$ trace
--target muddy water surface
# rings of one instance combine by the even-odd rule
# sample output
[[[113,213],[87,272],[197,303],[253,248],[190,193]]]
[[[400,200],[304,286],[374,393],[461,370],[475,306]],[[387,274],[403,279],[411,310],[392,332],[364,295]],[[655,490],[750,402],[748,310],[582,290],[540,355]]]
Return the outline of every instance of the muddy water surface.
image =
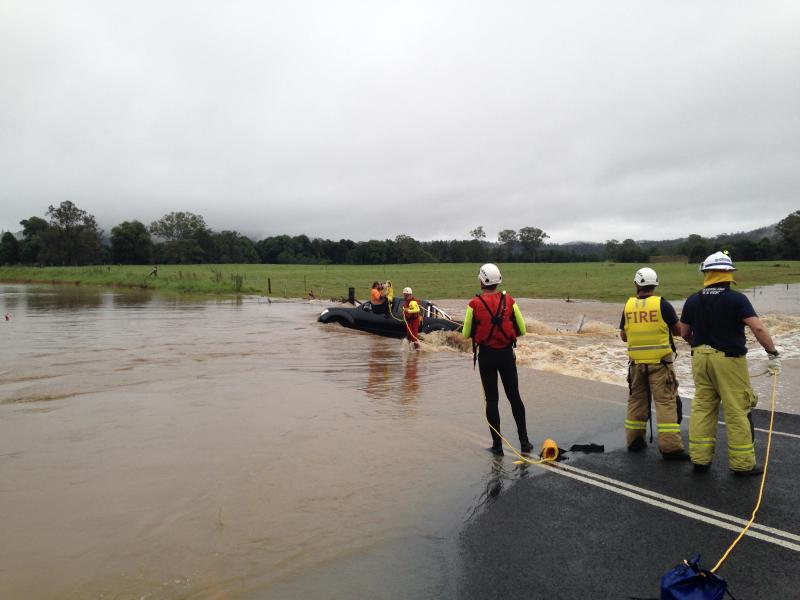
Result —
[[[0,586],[4,597],[73,598],[294,597],[305,580],[331,562],[354,564],[376,555],[375,549],[397,546],[416,573],[411,590],[433,597],[443,588],[448,536],[468,509],[474,495],[459,483],[467,470],[454,441],[465,439],[480,452],[476,426],[461,431],[451,417],[461,385],[446,364],[462,358],[449,354],[422,356],[405,351],[397,341],[320,326],[314,321],[321,307],[304,303],[204,302],[74,288],[4,287],[1,308],[12,320],[3,322],[0,379]],[[350,584],[363,591],[379,585],[389,597],[400,597],[409,584],[400,574],[350,567],[361,579],[356,582],[338,576],[330,585],[331,597],[346,597]],[[443,402],[436,396],[449,388],[455,392]]]
[[[434,336],[415,354],[400,342],[315,323],[323,304],[267,302],[263,299],[214,302],[69,287],[0,286],[0,310],[12,316],[0,325],[0,588],[10,598],[136,598],[457,597],[458,579],[457,533],[506,482],[530,475],[524,469],[489,459],[478,378],[458,336]],[[519,347],[521,385],[534,441],[542,439],[541,419],[558,440],[619,444],[617,429],[591,429],[612,411],[623,417],[625,392],[610,388],[596,399],[561,374],[621,384],[624,377],[624,349],[615,334],[621,306],[524,300],[520,303],[533,332]],[[766,314],[784,352],[796,354],[799,326],[793,308]],[[504,424],[511,422],[507,403],[501,403]],[[452,301],[452,309],[463,311],[464,301]],[[797,410],[797,400],[787,400],[787,410]]]

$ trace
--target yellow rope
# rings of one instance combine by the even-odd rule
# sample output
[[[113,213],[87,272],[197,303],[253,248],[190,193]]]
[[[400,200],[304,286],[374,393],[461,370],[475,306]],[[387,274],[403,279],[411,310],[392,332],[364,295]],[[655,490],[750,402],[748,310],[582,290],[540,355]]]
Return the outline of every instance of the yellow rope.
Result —
[[[463,327],[463,323],[449,318],[440,313],[442,311],[436,311],[439,313],[438,319],[444,320],[453,324]],[[393,319],[399,322],[401,320],[394,316],[394,315],[390,309],[388,312]],[[421,305],[420,307],[420,315],[423,311]],[[428,318],[434,318],[433,316]],[[405,314],[404,319],[405,321]]]
[[[421,342],[420,338],[413,334],[410,327],[405,315],[405,311],[402,312],[403,320],[407,334],[412,337],[414,342],[417,343]],[[396,319],[393,315],[391,316]],[[419,316],[416,318],[420,318]]]
[[[777,388],[777,373],[772,372],[772,382],[771,409],[767,445],[763,468],[763,472],[757,500],[750,519],[746,525],[716,564],[710,571],[712,574],[716,572],[727,558],[733,549],[743,537],[755,520],[756,514],[761,504],[767,471],[771,445]]]
[[[403,322],[405,326],[406,332],[412,336],[416,342],[421,342],[422,340],[416,336],[414,336],[409,327],[405,316],[405,312],[402,312],[403,317],[404,318],[400,319],[395,316],[391,310],[391,307],[388,307],[388,315],[394,320],[398,322]]]
[[[460,326],[458,327],[463,327],[463,322],[460,322],[449,318],[441,314],[441,311],[436,311],[439,313],[439,317],[434,317],[451,323]],[[395,318],[396,319],[397,318],[393,316],[393,318]],[[435,318],[433,317],[428,317],[431,318]],[[421,311],[422,313],[422,308]]]
[[[404,322],[407,332],[414,337],[414,341],[419,342],[423,341],[419,337],[415,336],[410,332],[408,328],[408,324],[406,320],[405,313],[403,313],[403,320],[399,319],[395,316],[391,310],[391,307],[388,307],[388,313],[391,318],[399,322]],[[439,318],[461,327],[463,327],[463,323],[445,317],[440,313]],[[422,307],[419,314],[422,315]]]
[[[534,465],[542,464],[546,462],[554,462],[556,458],[543,458],[537,461],[534,461],[526,457],[516,450],[516,448],[490,423],[484,412],[485,419],[491,430],[495,432],[502,441],[506,443],[511,450],[520,460],[514,462],[514,464],[518,464],[525,463]],[[488,404],[485,398],[485,409]]]
[[[439,312],[439,318],[446,321],[456,325],[460,325],[458,326],[463,327],[463,322],[460,322],[449,318],[443,315]]]

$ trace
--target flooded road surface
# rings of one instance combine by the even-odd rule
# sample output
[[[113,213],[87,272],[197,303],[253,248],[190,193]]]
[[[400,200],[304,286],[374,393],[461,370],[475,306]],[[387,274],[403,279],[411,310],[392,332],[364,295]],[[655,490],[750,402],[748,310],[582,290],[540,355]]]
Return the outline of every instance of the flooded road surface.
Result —
[[[410,352],[402,342],[316,323],[321,304],[247,301],[194,301],[126,292],[60,287],[1,286],[0,309],[12,318],[0,323],[0,537],[0,589],[10,598],[139,598],[456,597],[457,533],[501,486],[526,474],[526,470],[490,458],[479,380],[469,355],[428,343],[420,353]],[[550,376],[550,388],[531,369],[521,376],[534,441],[543,437],[538,418],[563,387],[562,381]],[[604,437],[576,417],[610,409],[602,399],[585,408],[593,390],[559,402],[564,424],[547,435]],[[505,423],[512,422],[507,404],[500,409]]]
[[[332,561],[357,561],[375,546],[402,545],[420,527],[431,539],[409,545],[419,595],[436,595],[442,585],[445,531],[455,528],[471,500],[457,483],[466,470],[453,440],[478,434],[480,422],[462,432],[449,416],[458,402],[459,377],[449,377],[448,363],[463,358],[445,354],[422,357],[404,351],[399,342],[317,325],[319,307],[305,303],[203,302],[73,288],[32,288],[3,286],[2,309],[13,317],[3,324],[0,363],[0,514],[3,543],[0,552],[0,584],[4,597],[105,598],[279,597],[296,597],[296,586]],[[387,570],[360,585],[409,590],[405,579]],[[462,512],[453,516],[446,495],[458,489]],[[330,591],[342,598],[351,582],[344,576]],[[440,401],[446,388],[457,393]]]
[[[12,318],[0,324],[0,590],[10,598],[140,598],[455,597],[458,584],[457,533],[505,484],[532,475],[509,460],[498,464],[483,449],[488,443],[478,376],[458,336],[433,337],[415,354],[401,342],[315,323],[323,304],[266,302],[258,299],[213,302],[71,287],[0,286],[0,309]],[[616,428],[624,415],[625,391],[603,384],[624,378],[624,349],[615,336],[620,306],[523,300],[521,306],[533,332],[517,350],[522,363],[551,373],[522,368],[519,379],[535,444],[546,434],[560,440],[622,446],[620,432],[606,424],[611,414]],[[796,353],[797,315],[777,313],[766,316],[784,354]],[[507,402],[500,402],[505,432],[512,421]],[[581,334],[575,333],[580,315],[586,315]],[[797,400],[787,398],[787,410],[797,410]]]

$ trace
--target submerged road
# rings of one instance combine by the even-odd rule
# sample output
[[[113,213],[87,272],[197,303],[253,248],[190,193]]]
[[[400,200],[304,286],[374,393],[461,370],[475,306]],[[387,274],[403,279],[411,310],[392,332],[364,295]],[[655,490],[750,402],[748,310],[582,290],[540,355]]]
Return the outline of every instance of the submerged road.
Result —
[[[725,426],[718,426],[718,450],[710,473],[694,474],[690,463],[664,462],[654,443],[643,453],[630,453],[618,448],[604,454],[569,455],[571,459],[555,466],[527,467],[532,473],[496,495],[462,533],[460,541],[464,571],[457,595],[461,598],[542,598],[555,599],[658,598],[660,577],[683,559],[700,553],[703,567],[711,569],[749,519],[757,497],[761,477],[734,477],[727,468]],[[800,597],[800,479],[800,415],[777,414],[765,490],[756,522],[719,570],[736,599]],[[758,410],[754,411],[757,461],[762,463],[766,446],[769,411]],[[502,460],[510,464],[514,458],[507,456]],[[625,435],[619,422],[620,440]]]

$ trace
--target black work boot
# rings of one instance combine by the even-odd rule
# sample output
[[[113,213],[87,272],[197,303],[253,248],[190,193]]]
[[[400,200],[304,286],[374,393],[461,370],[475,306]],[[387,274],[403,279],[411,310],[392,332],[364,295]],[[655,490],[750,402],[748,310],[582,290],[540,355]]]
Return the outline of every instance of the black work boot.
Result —
[[[672,461],[686,461],[690,460],[690,455],[683,450],[678,451],[666,453],[662,452],[662,456],[663,460]]]
[[[732,470],[733,474],[737,476],[750,476],[759,475],[763,474],[763,468],[760,464],[755,464],[752,469],[748,470]]]
[[[705,464],[693,463],[693,467],[695,472],[700,473],[704,473],[710,470],[710,464]]]
[[[640,437],[633,440],[628,447],[628,452],[636,452],[644,450],[648,446],[644,438]]]

